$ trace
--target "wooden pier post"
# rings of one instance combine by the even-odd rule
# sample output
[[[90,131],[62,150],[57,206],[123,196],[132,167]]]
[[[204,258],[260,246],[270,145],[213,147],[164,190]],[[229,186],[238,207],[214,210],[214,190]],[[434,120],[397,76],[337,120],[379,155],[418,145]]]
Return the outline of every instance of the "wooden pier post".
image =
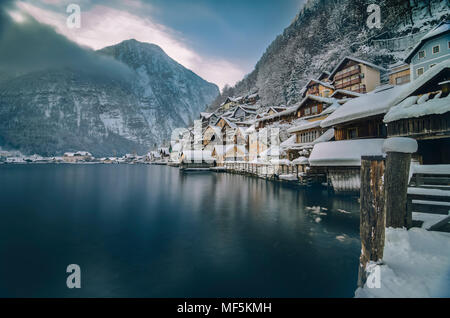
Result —
[[[366,265],[371,261],[377,262],[381,260],[383,256],[385,233],[385,194],[383,181],[385,166],[383,157],[375,157],[362,157],[361,164],[361,170],[360,174],[361,178],[360,199],[360,233],[362,249],[360,259],[358,279],[358,287],[363,287],[367,279],[366,269]]]
[[[407,197],[407,193],[409,181],[409,175],[411,159],[411,154],[417,151],[417,143],[414,139],[406,138],[391,138],[387,139],[383,147],[387,155],[386,162],[385,187],[386,223],[386,227],[399,228],[404,227],[408,229],[412,227],[412,211],[408,208]]]

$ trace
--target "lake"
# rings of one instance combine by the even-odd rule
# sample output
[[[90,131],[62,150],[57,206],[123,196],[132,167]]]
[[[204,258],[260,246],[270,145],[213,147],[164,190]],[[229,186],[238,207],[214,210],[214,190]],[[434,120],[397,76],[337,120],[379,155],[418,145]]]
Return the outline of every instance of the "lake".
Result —
[[[326,190],[300,187],[244,176],[210,172],[183,174],[177,168],[145,165],[75,165],[32,164],[28,165],[0,165],[0,297],[353,297],[356,286],[360,251],[359,228],[359,204],[356,197],[330,195]],[[81,289],[68,289],[66,285],[66,269],[69,264],[78,264],[81,269]]]

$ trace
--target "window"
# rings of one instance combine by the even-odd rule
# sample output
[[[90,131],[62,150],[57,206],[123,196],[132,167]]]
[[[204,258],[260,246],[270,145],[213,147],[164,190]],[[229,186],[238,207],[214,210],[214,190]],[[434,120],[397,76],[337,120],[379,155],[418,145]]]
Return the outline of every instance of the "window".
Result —
[[[404,75],[406,76],[402,76],[395,79],[396,85],[400,85],[410,82],[410,76],[408,75]]]
[[[432,49],[433,54],[436,54],[440,52],[440,45],[436,45],[438,46],[434,46]]]
[[[418,55],[419,59],[421,59],[425,57],[425,51],[419,51]]]
[[[363,73],[361,73],[360,76],[361,79],[364,79],[365,78],[365,74]]]
[[[417,76],[421,76],[424,72],[424,68],[422,67],[420,68],[418,68],[417,71]]]
[[[429,67],[431,68],[435,66],[437,64],[431,64]]]
[[[304,113],[306,115],[310,115],[311,111],[312,110],[308,107],[309,108],[305,108]]]
[[[312,113],[314,114],[318,112],[318,106],[313,106],[311,110]]]
[[[448,47],[450,50],[450,40],[448,43]]]
[[[358,137],[357,128],[352,128],[348,130],[348,139],[354,139]]]
[[[330,90],[324,90],[323,96],[324,95],[323,97],[329,97],[330,95]]]

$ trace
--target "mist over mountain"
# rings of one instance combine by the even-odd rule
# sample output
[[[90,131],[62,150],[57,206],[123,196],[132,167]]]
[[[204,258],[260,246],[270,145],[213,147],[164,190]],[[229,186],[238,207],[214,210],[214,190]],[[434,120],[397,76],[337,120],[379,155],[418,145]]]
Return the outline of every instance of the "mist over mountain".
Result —
[[[219,97],[210,105],[209,109],[214,110],[229,96],[243,96],[258,91],[261,98],[260,103],[265,106],[285,104],[289,106],[301,100],[301,90],[308,80],[316,77],[324,71],[331,71],[340,60],[348,55],[363,59],[386,67],[400,60],[405,57],[406,51],[395,51],[374,47],[372,39],[382,39],[395,38],[430,29],[441,21],[450,17],[450,0],[384,0],[380,1],[366,0],[309,0],[291,24],[271,44],[256,65],[254,70],[233,87],[226,86]],[[367,10],[368,6],[375,3],[381,7],[381,29],[369,29],[366,24],[369,14]]]
[[[39,23],[28,15],[25,22],[16,23],[0,9],[0,148],[21,150],[24,154],[59,155],[67,151],[87,150],[97,156],[120,155],[131,152],[144,153],[158,145],[169,141],[172,130],[178,127],[185,127],[194,120],[219,93],[217,86],[204,80],[166,55],[162,49],[155,45],[128,40],[97,52],[77,45],[47,26]]]

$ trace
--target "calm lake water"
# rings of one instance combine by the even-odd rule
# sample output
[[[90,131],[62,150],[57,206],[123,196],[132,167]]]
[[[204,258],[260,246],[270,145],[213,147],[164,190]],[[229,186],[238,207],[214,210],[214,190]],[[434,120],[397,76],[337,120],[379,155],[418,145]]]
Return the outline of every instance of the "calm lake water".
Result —
[[[181,174],[178,169],[162,166],[126,165],[0,165],[0,297],[270,297],[352,297],[356,288],[359,251],[359,205],[355,197],[332,196],[321,190],[301,188],[244,176],[211,173]],[[77,263],[81,268],[81,289],[67,289],[66,284],[66,266]]]

